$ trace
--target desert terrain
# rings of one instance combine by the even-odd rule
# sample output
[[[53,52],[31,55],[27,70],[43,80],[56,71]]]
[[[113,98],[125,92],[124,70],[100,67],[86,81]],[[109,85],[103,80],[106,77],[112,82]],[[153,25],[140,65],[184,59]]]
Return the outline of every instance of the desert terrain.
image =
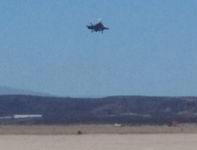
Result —
[[[74,150],[78,149],[83,150],[152,150],[196,150],[197,144],[197,125],[196,121],[197,117],[197,97],[192,97],[187,98],[183,97],[161,97],[127,96],[117,96],[94,99],[78,98],[68,98],[31,96],[19,95],[5,95],[0,97],[0,150]]]
[[[114,126],[113,124],[101,125],[103,124],[93,125],[72,125],[68,126],[50,125],[5,125],[0,126],[0,135],[76,135],[80,130],[81,134],[166,134],[170,134],[174,133],[179,134],[187,134],[192,133],[190,134],[196,133],[197,135],[197,124],[193,123],[194,124],[178,124],[173,126],[164,125],[160,126],[152,125],[132,126]]]
[[[1,135],[0,140],[1,150],[74,150],[78,149],[83,150],[141,150],[196,150],[197,142],[197,134],[120,134],[88,134],[84,135]]]
[[[129,150],[184,150],[188,149],[191,150],[195,150],[197,146],[197,128],[196,124],[182,124],[175,127],[163,126],[125,126],[117,127],[110,125],[84,125],[62,126],[0,126],[0,140],[1,150],[14,150],[18,149],[23,150],[56,150],[54,149],[63,150],[67,149],[72,150],[76,149],[85,150],[98,150],[102,149],[111,150],[122,150],[120,149]]]

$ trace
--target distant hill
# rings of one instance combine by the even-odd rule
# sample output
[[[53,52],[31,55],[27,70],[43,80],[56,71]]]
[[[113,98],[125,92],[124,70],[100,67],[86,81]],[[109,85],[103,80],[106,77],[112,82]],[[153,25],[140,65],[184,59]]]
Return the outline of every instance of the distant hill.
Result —
[[[51,96],[49,94],[38,92],[27,90],[17,89],[11,88],[4,86],[0,86],[0,95],[30,95],[45,96]]]
[[[0,124],[58,124],[62,125],[75,124],[110,124],[119,123],[127,125],[132,125],[155,124],[160,125],[164,124],[168,124],[174,121],[183,122],[197,122],[197,97],[158,97],[136,96],[116,96],[100,98],[69,98],[51,97],[20,95],[2,95],[0,98]],[[39,119],[5,119],[6,117],[15,115],[17,114],[38,114],[43,116]]]

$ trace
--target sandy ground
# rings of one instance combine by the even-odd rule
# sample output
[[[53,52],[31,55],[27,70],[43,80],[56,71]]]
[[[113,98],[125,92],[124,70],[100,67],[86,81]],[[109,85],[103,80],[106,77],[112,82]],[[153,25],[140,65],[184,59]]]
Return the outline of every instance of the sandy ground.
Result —
[[[84,135],[0,135],[0,149],[3,150],[78,150],[76,149],[85,150],[196,150],[197,146],[197,134],[88,134]]]
[[[174,127],[170,127],[166,125],[162,126],[128,126],[114,127],[112,124],[111,126],[107,125],[82,125],[62,126],[21,126],[23,125],[15,126],[0,126],[0,135],[11,135],[9,134],[18,135],[76,135],[79,130],[83,133],[81,134],[156,134],[171,133],[169,134],[176,133],[196,133],[197,135],[197,124],[184,124]]]
[[[163,126],[146,126],[118,127],[102,125],[83,125],[61,126],[0,126],[0,150],[74,150],[78,149],[83,150],[142,150],[197,150],[197,124],[183,124],[175,127]],[[79,130],[83,134],[76,134]]]

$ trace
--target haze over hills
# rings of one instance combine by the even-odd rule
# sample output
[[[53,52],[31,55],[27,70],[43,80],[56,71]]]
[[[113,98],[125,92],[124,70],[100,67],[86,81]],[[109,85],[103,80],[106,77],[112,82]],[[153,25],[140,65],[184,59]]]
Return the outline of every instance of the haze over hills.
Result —
[[[0,95],[28,95],[43,96],[52,96],[50,94],[39,92],[37,92],[29,90],[17,89],[4,86],[0,86]]]

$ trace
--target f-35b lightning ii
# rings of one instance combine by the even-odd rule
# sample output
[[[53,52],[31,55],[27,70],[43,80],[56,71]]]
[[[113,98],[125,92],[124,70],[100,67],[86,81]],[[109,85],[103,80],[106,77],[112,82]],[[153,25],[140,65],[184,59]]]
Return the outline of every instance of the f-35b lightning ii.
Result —
[[[99,31],[100,33],[100,30],[103,34],[103,30],[110,29],[106,27],[105,28],[101,21],[100,22],[95,25],[94,26],[91,22],[91,26],[87,26],[89,25],[85,26],[92,31],[91,32],[95,31],[95,32]]]

